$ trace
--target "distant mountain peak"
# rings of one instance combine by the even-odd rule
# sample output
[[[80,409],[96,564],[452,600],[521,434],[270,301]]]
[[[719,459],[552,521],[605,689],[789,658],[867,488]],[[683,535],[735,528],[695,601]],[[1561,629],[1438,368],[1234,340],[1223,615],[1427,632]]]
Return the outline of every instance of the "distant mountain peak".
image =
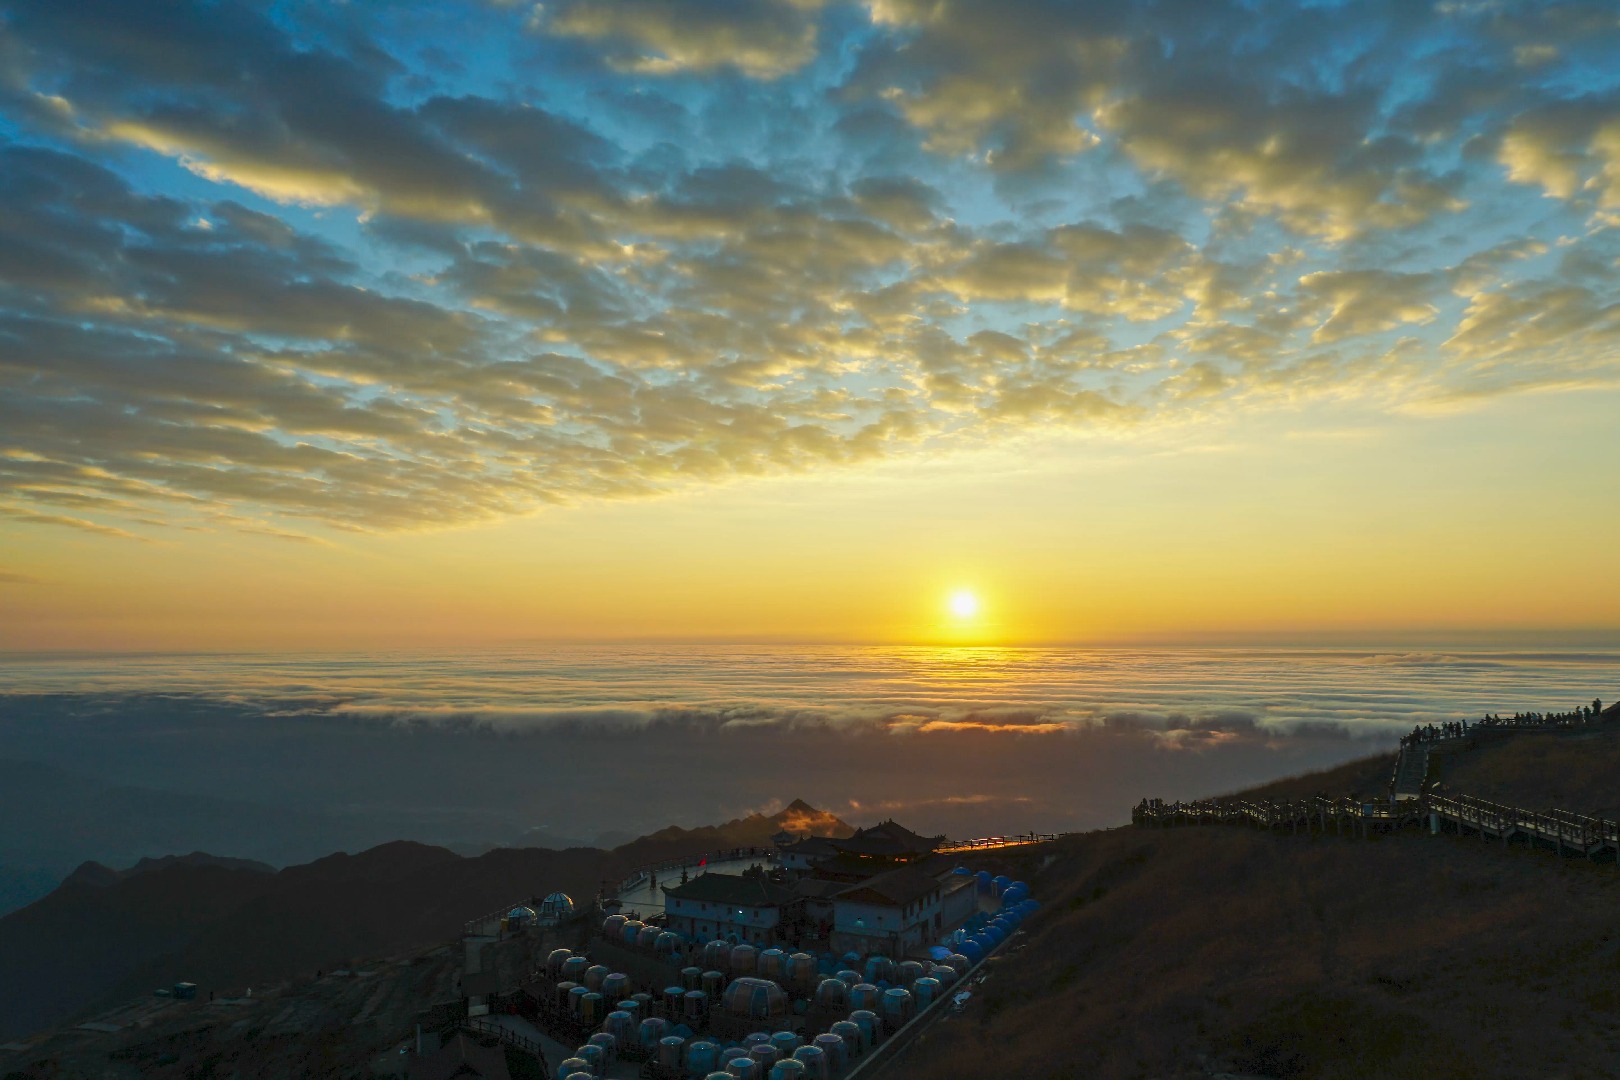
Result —
[[[275,868],[265,863],[253,860],[212,855],[204,852],[196,851],[187,854],[143,858],[126,870],[116,870],[94,860],[83,863],[64,879],[63,884],[75,883],[103,889],[126,879],[160,872],[179,867],[189,868],[208,867],[268,874],[275,874]]]
[[[105,888],[119,881],[121,876],[118,872],[96,861],[85,861],[63,880],[63,885],[76,884],[99,888]]]
[[[821,836],[846,837],[853,833],[855,829],[828,811],[821,810],[801,799],[796,798],[782,810],[771,817],[772,821],[788,832]]]
[[[690,829],[671,825],[613,849],[615,853],[631,861],[632,865],[740,847],[769,848],[776,834],[782,831],[820,836],[847,837],[856,830],[829,812],[818,809],[801,799],[795,799],[780,811],[768,816],[756,811],[718,826],[706,826]]]

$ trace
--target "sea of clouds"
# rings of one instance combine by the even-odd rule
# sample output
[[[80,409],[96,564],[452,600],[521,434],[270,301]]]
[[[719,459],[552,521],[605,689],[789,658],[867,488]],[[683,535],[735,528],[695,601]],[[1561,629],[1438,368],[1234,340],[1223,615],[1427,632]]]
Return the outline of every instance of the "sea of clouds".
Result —
[[[1620,651],[1293,649],[989,649],[758,647],[547,647],[453,653],[13,657],[0,661],[0,734],[7,759],[40,762],[103,782],[326,816],[330,833],[311,842],[333,849],[404,837],[444,843],[514,842],[531,828],[587,840],[604,832],[709,823],[803,798],[860,823],[893,814],[918,828],[960,835],[1101,827],[1121,823],[1141,796],[1197,797],[1386,750],[1414,724],[1516,710],[1560,708],[1620,693]]]

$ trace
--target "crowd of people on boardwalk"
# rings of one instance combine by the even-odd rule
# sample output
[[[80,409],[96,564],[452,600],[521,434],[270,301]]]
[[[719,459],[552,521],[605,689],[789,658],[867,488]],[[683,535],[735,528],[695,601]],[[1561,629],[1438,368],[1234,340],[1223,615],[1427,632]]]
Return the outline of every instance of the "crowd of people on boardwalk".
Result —
[[[1603,710],[1601,699],[1594,699],[1590,706],[1580,706],[1569,712],[1545,713],[1534,712],[1516,713],[1507,718],[1492,713],[1474,722],[1456,721],[1416,726],[1410,734],[1402,737],[1401,746],[1408,746],[1445,739],[1460,738],[1479,728],[1492,729],[1522,727],[1562,727],[1579,726],[1597,721]]]
[[[1410,734],[1402,737],[1400,741],[1402,746],[1407,746],[1444,739],[1458,738],[1466,735],[1471,725],[1466,721],[1456,721],[1416,726]]]

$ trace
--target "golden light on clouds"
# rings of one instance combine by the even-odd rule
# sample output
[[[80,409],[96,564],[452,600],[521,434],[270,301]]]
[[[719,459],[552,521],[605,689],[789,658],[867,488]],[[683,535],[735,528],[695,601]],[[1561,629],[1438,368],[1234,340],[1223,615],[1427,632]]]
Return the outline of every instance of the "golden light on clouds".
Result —
[[[0,645],[76,648],[593,638],[999,643],[1405,626],[1620,627],[1620,578],[1613,573],[1620,323],[1620,22],[1506,17],[1493,5],[1261,5],[1228,19],[1209,4],[771,0],[563,0],[550,4],[359,5],[338,35],[316,5],[125,4],[12,0],[6,11],[9,98],[0,94],[0,248],[29,253],[0,265]]]

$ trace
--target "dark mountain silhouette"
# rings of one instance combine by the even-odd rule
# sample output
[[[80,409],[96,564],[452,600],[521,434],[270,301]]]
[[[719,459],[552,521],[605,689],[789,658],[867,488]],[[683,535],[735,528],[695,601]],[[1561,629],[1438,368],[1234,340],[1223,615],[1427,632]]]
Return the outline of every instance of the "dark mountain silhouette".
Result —
[[[516,837],[510,844],[503,846],[545,848],[556,850],[564,850],[577,847],[594,847],[615,846],[590,843],[582,839],[564,834],[548,827],[540,826],[527,829]]]
[[[776,816],[753,815],[712,828],[666,829],[611,852],[594,849],[497,848],[471,859],[439,847],[409,842],[388,843],[353,855],[340,853],[274,872],[262,864],[198,853],[143,861],[121,872],[96,863],[84,864],[46,898],[0,919],[0,1041],[184,980],[223,992],[349,964],[361,958],[393,955],[453,940],[468,920],[522,900],[561,890],[586,902],[606,880],[617,881],[642,862],[702,853],[722,847],[766,844],[788,819],[814,821],[847,833],[851,828],[829,815],[797,802]]]
[[[111,785],[35,761],[0,759],[0,822],[26,822],[26,827],[0,830],[0,915],[45,895],[86,859],[109,865],[133,862],[152,852],[227,850],[280,864],[308,859],[310,855],[341,846],[364,846],[352,839],[364,833],[330,813],[267,807],[261,804],[191,795],[135,786]]]
[[[225,869],[246,870],[269,874],[276,873],[276,867],[254,860],[215,856],[202,852],[193,852],[189,854],[142,858],[135,866],[122,871],[115,870],[95,861],[89,861],[80,865],[63,881],[103,887],[128,878],[177,866],[211,866]]]
[[[740,847],[769,847],[774,836],[783,831],[826,836],[847,837],[856,830],[829,812],[819,810],[797,798],[784,809],[772,815],[754,813],[719,825],[688,829],[672,826],[640,838],[614,849],[614,853],[635,866],[683,857],[688,854]]]
[[[15,1036],[60,1020],[115,993],[128,996],[189,977],[180,971],[158,975],[159,959],[176,954],[207,929],[233,919],[238,911],[269,888],[275,877],[254,871],[180,865],[123,879],[106,880],[94,874],[75,875],[47,897],[0,920],[0,1037]]]

